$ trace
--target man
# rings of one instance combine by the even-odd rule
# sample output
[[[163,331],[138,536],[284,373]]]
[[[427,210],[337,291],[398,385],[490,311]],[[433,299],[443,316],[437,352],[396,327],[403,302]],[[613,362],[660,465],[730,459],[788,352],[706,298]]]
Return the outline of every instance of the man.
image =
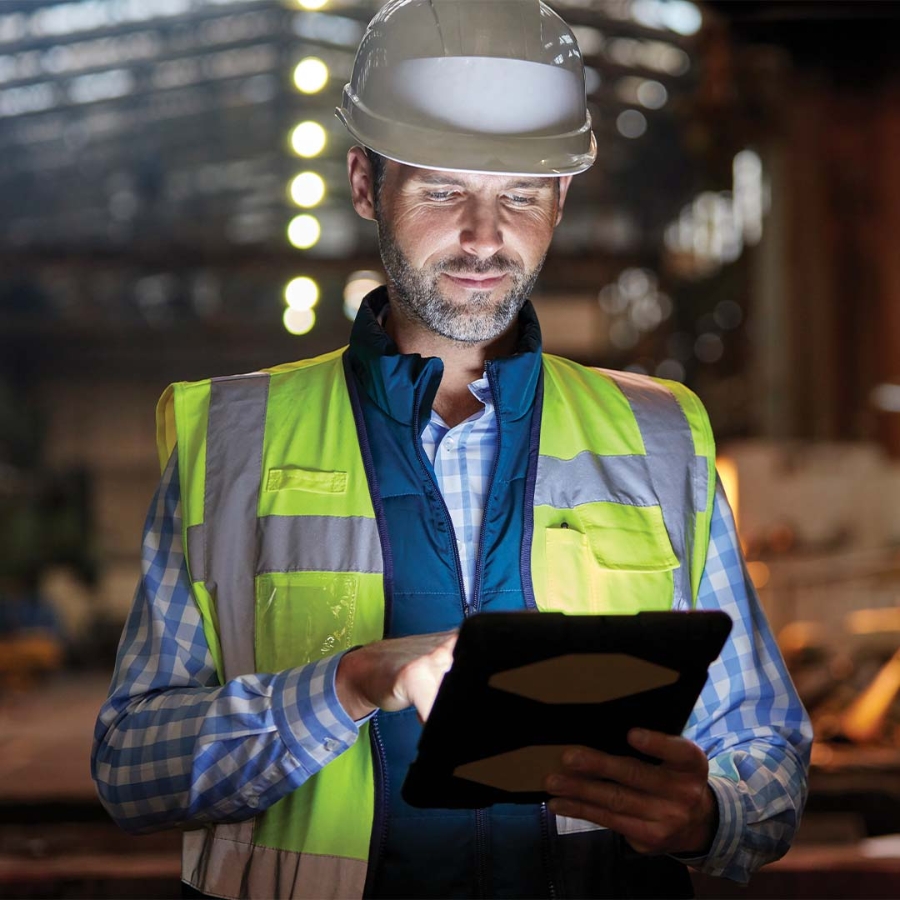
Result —
[[[699,401],[682,386],[589,369],[541,353],[538,323],[528,299],[575,175],[590,166],[596,153],[585,103],[581,58],[569,27],[537,0],[393,0],[376,16],[364,37],[339,115],[360,143],[347,155],[352,202],[359,215],[376,222],[389,286],[366,298],[346,350],[247,376],[172,386],[159,404],[159,440],[163,477],[145,529],[143,577],[124,633],[111,692],[98,720],[93,765],[103,803],[127,830],[185,827],[183,879],[192,891],[220,897],[690,896],[686,864],[739,880],[787,849],[803,806],[810,730],[742,565],[727,501],[716,486],[710,428]],[[486,810],[412,810],[399,790],[464,617],[474,612],[530,609],[620,613],[689,607],[723,609],[735,620],[732,635],[681,738],[633,730],[629,741],[659,765],[580,748],[545,785],[555,799],[540,806],[499,805]]]

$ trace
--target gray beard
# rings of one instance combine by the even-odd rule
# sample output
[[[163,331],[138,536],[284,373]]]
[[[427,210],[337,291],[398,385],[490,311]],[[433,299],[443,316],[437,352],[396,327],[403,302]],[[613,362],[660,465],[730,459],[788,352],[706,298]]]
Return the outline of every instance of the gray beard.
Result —
[[[516,319],[522,307],[529,297],[544,262],[545,254],[533,270],[527,271],[520,265],[502,255],[495,255],[486,261],[468,257],[449,257],[425,269],[415,269],[400,249],[390,229],[379,216],[378,222],[381,257],[392,292],[392,300],[405,316],[444,338],[463,343],[478,343],[492,340],[504,333]],[[499,300],[492,299],[491,291],[472,291],[464,305],[454,303],[443,295],[437,285],[441,273],[463,275],[507,272],[512,281],[510,288]]]

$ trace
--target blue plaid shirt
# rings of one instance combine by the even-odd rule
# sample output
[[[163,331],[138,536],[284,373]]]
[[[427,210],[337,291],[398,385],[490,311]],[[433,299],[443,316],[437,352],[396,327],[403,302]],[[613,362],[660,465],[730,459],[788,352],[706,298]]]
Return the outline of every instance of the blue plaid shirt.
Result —
[[[333,682],[340,655],[275,674],[247,674],[220,685],[191,589],[182,547],[179,474],[173,453],[151,505],[144,530],[141,579],[123,633],[109,695],[96,724],[92,769],[103,804],[123,828],[137,832],[173,826],[249,818],[282,798],[349,747],[358,737],[358,725],[340,707]],[[716,493],[708,555],[697,604],[698,609],[722,609],[733,618],[733,629],[683,733],[703,748],[710,760],[710,783],[719,805],[719,829],[708,856],[690,862],[705,872],[744,882],[761,865],[783,854],[789,846],[805,796],[811,729],[745,570],[728,502],[720,486]],[[470,418],[450,429],[435,412],[421,437],[455,526],[466,593],[471,594],[484,501],[497,444],[497,426],[488,381],[483,377],[469,387],[485,407]]]

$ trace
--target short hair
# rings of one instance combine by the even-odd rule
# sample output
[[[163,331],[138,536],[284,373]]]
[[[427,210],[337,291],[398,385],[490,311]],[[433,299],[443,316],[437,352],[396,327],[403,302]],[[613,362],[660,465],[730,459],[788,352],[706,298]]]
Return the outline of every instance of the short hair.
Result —
[[[374,199],[376,211],[378,210],[381,190],[385,179],[387,158],[368,147],[363,148],[372,168],[374,180]]]

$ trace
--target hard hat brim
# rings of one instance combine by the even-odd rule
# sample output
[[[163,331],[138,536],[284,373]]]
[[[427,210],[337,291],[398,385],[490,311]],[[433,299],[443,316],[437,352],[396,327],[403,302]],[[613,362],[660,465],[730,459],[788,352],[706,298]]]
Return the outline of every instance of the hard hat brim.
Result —
[[[369,110],[354,96],[348,83],[344,89],[342,104],[335,112],[350,133],[360,144],[394,161],[423,168],[450,171],[465,171],[473,173],[555,177],[578,174],[588,169],[596,160],[597,150],[589,112],[582,127],[564,134],[518,135],[487,135],[483,133],[464,133],[434,129],[388,119]],[[398,148],[415,148],[408,155]]]

